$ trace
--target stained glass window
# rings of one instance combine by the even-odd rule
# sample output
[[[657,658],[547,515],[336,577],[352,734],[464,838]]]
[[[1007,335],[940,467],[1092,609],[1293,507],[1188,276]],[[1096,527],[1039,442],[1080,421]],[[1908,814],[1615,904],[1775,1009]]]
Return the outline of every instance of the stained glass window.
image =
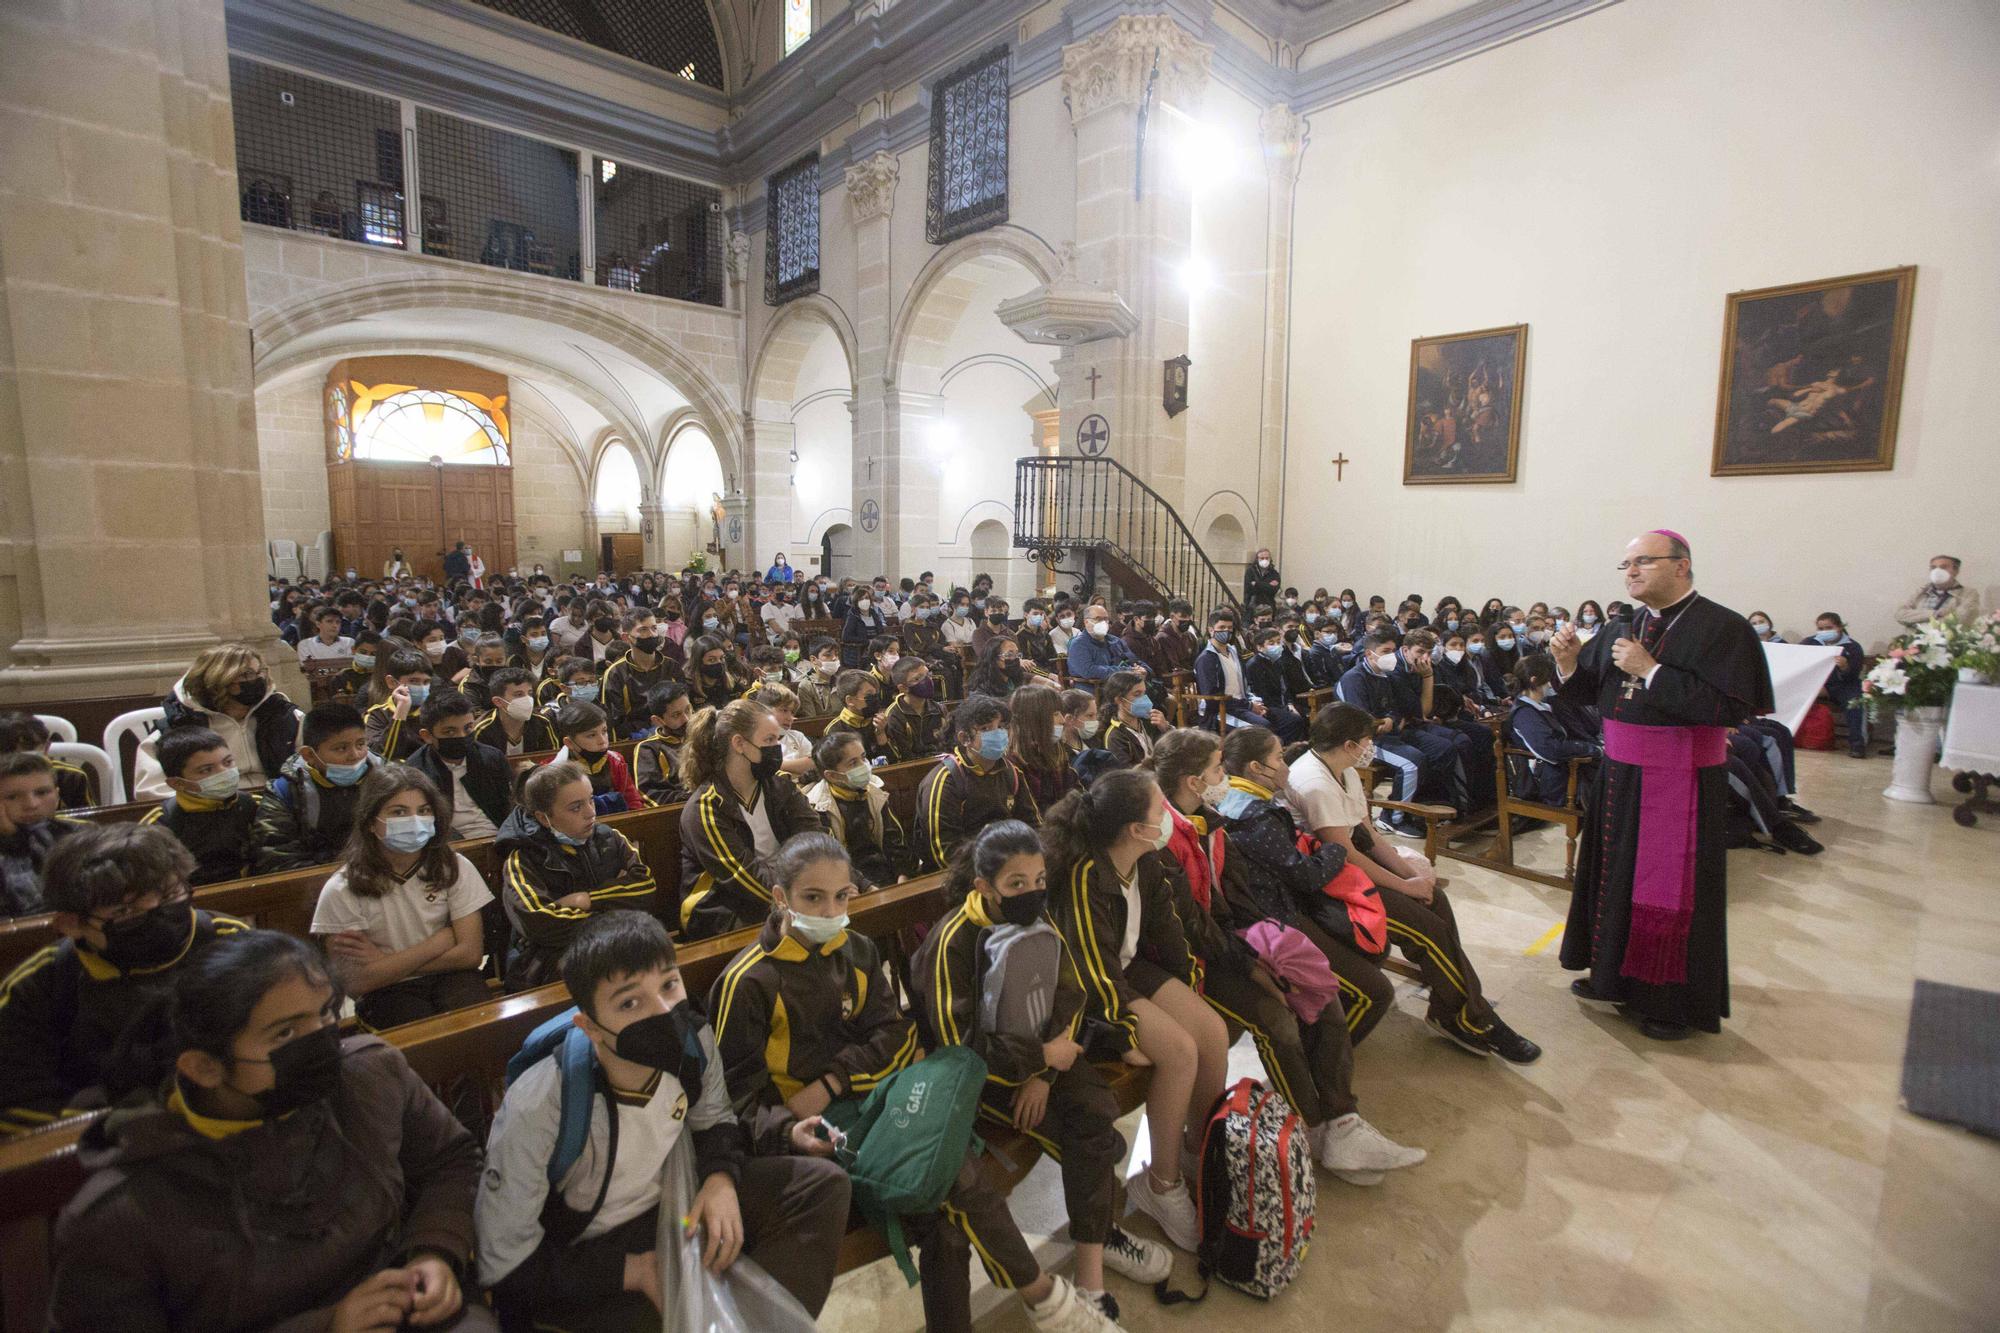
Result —
[[[352,382],[354,457],[361,459],[425,462],[436,456],[449,465],[509,466],[505,398],[392,385],[368,387]]]
[[[765,302],[773,306],[819,290],[819,209],[818,158],[815,154],[767,178]]]
[[[783,56],[789,56],[811,37],[813,29],[812,8],[813,0],[784,0],[783,33]]]
[[[933,87],[926,223],[927,240],[940,244],[1005,221],[1008,217],[1009,87],[1009,51],[1004,47],[993,50],[939,80]]]

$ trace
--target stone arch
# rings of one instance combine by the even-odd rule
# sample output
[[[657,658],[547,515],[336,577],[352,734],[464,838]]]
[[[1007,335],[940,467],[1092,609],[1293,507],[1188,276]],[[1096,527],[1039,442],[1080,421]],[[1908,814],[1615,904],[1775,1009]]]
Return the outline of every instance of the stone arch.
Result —
[[[607,343],[652,369],[692,405],[715,443],[726,472],[743,475],[744,425],[728,394],[685,352],[671,342],[603,308],[582,293],[560,290],[562,284],[465,277],[372,277],[303,298],[261,313],[253,319],[254,372],[284,356],[291,344],[318,331],[361,319],[420,309],[478,310],[544,322]],[[650,448],[644,433],[631,437],[642,457]]]
[[[822,332],[830,332],[838,340],[848,371],[848,387],[851,394],[859,382],[856,338],[851,324],[836,302],[818,292],[783,305],[765,329],[751,364],[747,397],[753,412],[771,412],[773,420],[787,420],[797,393],[798,374],[807,353]]]
[[[622,457],[629,465],[638,493],[628,508],[632,519],[643,528],[645,509],[651,501],[642,449],[614,430],[608,428],[600,433],[593,447],[586,497],[589,507],[601,520],[605,513],[601,487],[623,468],[615,460]],[[607,473],[607,462],[611,467],[611,473]]]
[[[1007,525],[995,518],[985,518],[976,524],[969,535],[968,546],[969,556],[977,572],[986,565],[1010,559],[1011,533]]]
[[[1248,560],[1248,535],[1243,525],[1233,513],[1217,513],[1202,530],[1201,544],[1211,561],[1227,575],[1232,567],[1239,570]]]
[[[323,373],[326,363],[348,357],[414,355],[443,357],[481,365],[507,374],[532,390],[534,380],[546,380],[579,397],[631,441],[645,441],[644,432],[617,402],[593,385],[563,371],[485,343],[464,341],[356,338],[260,358],[257,366],[255,391],[280,387],[299,375],[310,372]],[[573,426],[557,432],[568,451],[581,479],[587,482],[593,464],[591,456],[575,439]],[[561,420],[561,414],[551,404],[542,415]],[[652,455],[643,443],[639,443],[642,463]]]
[[[979,275],[967,268],[983,261],[1008,261],[1025,271],[1038,284],[1048,283],[1061,267],[1058,257],[1044,240],[1024,228],[1003,224],[943,246],[925,263],[904,298],[893,323],[888,362],[889,375],[898,388],[935,393],[947,367],[943,361],[950,334]]]
[[[699,433],[704,443],[716,454],[718,469],[721,462],[720,452],[713,449],[713,442],[702,423],[690,413],[679,414],[662,433],[659,462],[653,485],[656,502],[664,507],[669,501],[666,485],[667,470],[673,451],[681,445],[683,436],[691,432]],[[720,491],[727,482],[724,477],[713,489]],[[695,507],[706,511],[706,502]]]
[[[1211,558],[1219,564],[1224,557],[1209,547],[1204,535],[1213,519],[1226,515],[1234,520],[1243,542],[1255,537],[1259,530],[1256,512],[1245,496],[1235,490],[1225,489],[1214,492],[1205,499],[1188,521],[1189,530],[1198,536]]]

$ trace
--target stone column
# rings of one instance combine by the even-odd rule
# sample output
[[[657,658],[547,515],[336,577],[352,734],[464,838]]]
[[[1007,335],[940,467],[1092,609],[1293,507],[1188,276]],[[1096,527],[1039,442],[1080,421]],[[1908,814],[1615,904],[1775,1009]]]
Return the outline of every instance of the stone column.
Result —
[[[1161,403],[1162,362],[1188,350],[1189,297],[1174,277],[1188,258],[1193,217],[1192,194],[1174,170],[1166,146],[1200,105],[1208,79],[1211,50],[1163,15],[1123,15],[1081,41],[1064,48],[1062,81],[1076,133],[1076,246],[1080,277],[1124,296],[1138,322],[1128,336],[1081,346],[1065,359],[1080,379],[1097,370],[1096,391],[1064,374],[1061,436],[1066,450],[1076,450],[1077,428],[1092,411],[1106,417],[1110,428],[1109,456],[1141,476],[1172,505],[1181,506],[1185,480],[1186,416],[1168,418]],[[1139,146],[1143,106],[1144,144]]]
[[[655,492],[643,499],[639,509],[644,546],[644,568],[664,569],[667,563],[664,548],[666,509]]]
[[[938,526],[941,464],[932,443],[932,430],[942,418],[943,396],[893,386],[885,396],[884,450],[876,471],[880,478],[880,530],[884,562],[875,569],[893,577],[911,576],[934,565],[939,551]],[[857,506],[857,515],[866,522],[865,506]]]
[[[600,568],[600,535],[598,523],[599,516],[594,506],[587,506],[581,513],[583,536],[583,572],[594,574]]]
[[[241,640],[264,649],[284,690],[304,698],[295,658],[276,643],[264,589],[267,566],[221,0],[127,0],[113,5],[0,4],[0,353],[0,704],[161,692],[206,645]]]
[[[744,489],[747,501],[745,545],[758,569],[768,568],[772,552],[789,547],[793,500],[794,466],[791,459],[796,440],[794,423],[785,419],[772,419],[764,414],[771,405],[759,404],[745,418],[745,437],[749,468]]]
[[[764,568],[747,555],[748,518],[749,500],[739,487],[726,496],[723,502],[725,513],[723,537],[724,554],[720,563],[723,570],[734,568],[747,571]]]
[[[895,397],[888,361],[893,312],[890,285],[891,219],[899,173],[898,158],[887,152],[877,152],[848,167],[844,181],[856,249],[854,323],[857,346],[857,378],[851,452],[854,576],[864,578],[898,569],[897,553],[903,537],[902,515],[889,501],[889,482],[901,436],[891,404]],[[934,506],[929,521],[935,523]]]
[[[1288,369],[1292,244],[1295,197],[1302,155],[1309,138],[1307,121],[1285,104],[1270,106],[1259,119],[1268,180],[1265,324],[1263,365],[1264,379],[1261,407],[1261,465],[1257,485],[1258,533],[1252,537],[1252,545],[1269,544],[1280,550],[1284,541],[1282,496],[1288,414]],[[1274,536],[1264,530],[1272,515],[1277,515],[1278,532]]]

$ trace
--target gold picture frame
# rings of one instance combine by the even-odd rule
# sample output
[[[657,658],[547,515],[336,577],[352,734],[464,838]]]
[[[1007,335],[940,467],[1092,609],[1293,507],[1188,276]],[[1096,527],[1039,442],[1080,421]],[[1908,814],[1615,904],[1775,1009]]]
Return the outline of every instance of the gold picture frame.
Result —
[[[1914,265],[1729,294],[1727,298],[1711,470],[1713,476],[1892,470],[1917,270]]]
[[[1508,483],[1516,481],[1525,383],[1526,323],[1412,340],[1406,420],[1403,481],[1405,485]]]

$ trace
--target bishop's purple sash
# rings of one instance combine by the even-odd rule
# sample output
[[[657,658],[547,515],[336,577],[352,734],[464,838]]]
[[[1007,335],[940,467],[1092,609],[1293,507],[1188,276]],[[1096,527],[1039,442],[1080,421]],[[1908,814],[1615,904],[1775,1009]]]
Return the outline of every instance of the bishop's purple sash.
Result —
[[[1643,726],[1607,719],[1603,722],[1606,757],[1642,769],[1639,824],[1633,882],[1630,927],[1621,974],[1651,984],[1684,983],[1694,895],[1697,824],[1698,770],[1723,764],[1727,757],[1726,729],[1714,726],[1675,727]]]

